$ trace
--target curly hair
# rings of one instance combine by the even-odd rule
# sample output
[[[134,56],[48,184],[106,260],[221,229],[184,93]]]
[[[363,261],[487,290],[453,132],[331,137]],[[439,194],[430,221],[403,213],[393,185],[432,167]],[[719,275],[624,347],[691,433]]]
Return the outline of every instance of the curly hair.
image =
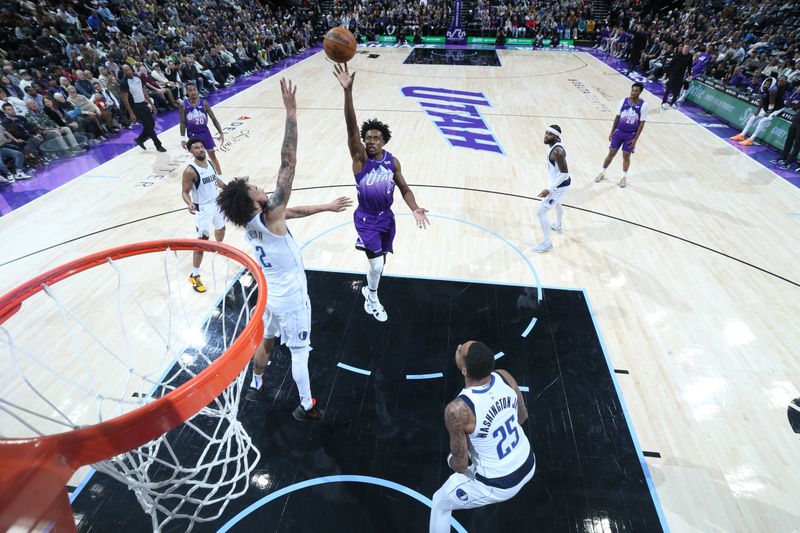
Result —
[[[388,143],[391,138],[391,132],[388,125],[376,119],[371,119],[366,121],[362,124],[360,132],[362,141],[366,138],[366,133],[370,130],[376,130],[380,131],[383,137],[384,143]]]
[[[243,178],[238,178],[231,181],[224,186],[220,192],[217,199],[217,203],[224,215],[237,226],[244,227],[252,218],[254,214],[253,200],[250,196],[249,192],[247,179]]]

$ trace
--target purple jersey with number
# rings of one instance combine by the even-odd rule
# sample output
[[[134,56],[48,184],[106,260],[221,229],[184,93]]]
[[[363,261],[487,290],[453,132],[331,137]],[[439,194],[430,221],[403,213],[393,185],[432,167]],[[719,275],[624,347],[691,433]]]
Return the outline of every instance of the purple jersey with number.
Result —
[[[195,136],[192,134],[201,134],[209,131],[208,126],[208,116],[205,110],[205,103],[202,97],[199,97],[196,105],[191,104],[188,98],[184,99],[184,114],[186,127],[190,137]]]
[[[640,121],[646,120],[646,109],[644,109],[645,104],[644,100],[640,99],[635,104],[631,104],[629,98],[625,98],[622,103],[619,110],[620,119],[617,125],[617,130],[624,133],[635,133],[639,127]]]
[[[393,156],[388,151],[384,151],[384,157],[380,160],[367,158],[361,171],[354,175],[357,187],[358,209],[373,213],[378,213],[390,210],[393,202],[393,196],[395,184],[394,179],[395,166]]]

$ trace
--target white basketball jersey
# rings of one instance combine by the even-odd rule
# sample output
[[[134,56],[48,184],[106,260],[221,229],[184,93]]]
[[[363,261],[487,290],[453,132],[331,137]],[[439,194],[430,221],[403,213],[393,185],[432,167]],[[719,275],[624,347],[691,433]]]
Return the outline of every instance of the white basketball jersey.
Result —
[[[530,444],[517,420],[517,410],[518,400],[515,392],[498,373],[493,372],[489,383],[480,387],[464,388],[459,396],[474,412],[476,423],[475,429],[468,437],[472,452],[472,459],[477,468],[476,472],[486,478],[499,478],[514,472],[524,464],[530,455]]]
[[[245,228],[245,239],[252,246],[254,255],[262,268],[266,278],[268,289],[267,304],[274,313],[283,313],[297,310],[302,308],[307,298],[307,280],[300,250],[290,232],[282,237],[271,233],[265,225],[262,219],[262,212],[250,219]]]
[[[217,185],[217,175],[212,164],[208,163],[205,169],[192,161],[188,164],[194,169],[196,173],[191,192],[194,204],[204,204],[216,201],[219,191]]]
[[[552,189],[557,187],[562,183],[561,174],[556,161],[552,161],[550,157],[554,148],[560,147],[566,151],[565,146],[559,141],[554,144],[548,149],[547,154],[548,180],[549,188]]]

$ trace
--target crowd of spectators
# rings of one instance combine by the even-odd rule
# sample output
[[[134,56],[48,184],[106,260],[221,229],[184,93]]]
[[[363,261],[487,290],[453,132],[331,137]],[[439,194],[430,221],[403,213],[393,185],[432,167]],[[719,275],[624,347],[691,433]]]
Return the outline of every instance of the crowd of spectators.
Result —
[[[627,60],[632,71],[636,70],[652,79],[661,79],[667,76],[669,67],[683,46],[688,44],[692,58],[691,76],[705,75],[744,91],[758,92],[767,78],[785,77],[791,92],[795,95],[800,84],[800,51],[797,46],[798,31],[800,27],[800,5],[790,0],[752,0],[741,2],[717,2],[709,0],[691,0],[680,10],[657,13],[637,11],[632,0],[616,0],[612,6],[608,22],[600,31],[598,46],[615,56]]]
[[[0,182],[28,178],[27,169],[66,155],[79,153],[124,128],[133,127],[134,117],[126,111],[119,85],[121,66],[128,63],[141,78],[159,110],[177,109],[189,81],[204,95],[232,83],[236,77],[256,71],[312,45],[316,31],[342,25],[369,41],[384,34],[420,42],[424,35],[445,35],[452,16],[452,0],[332,0],[323,14],[318,0],[293,0],[288,9],[261,0],[170,0],[107,0],[39,2],[28,0],[0,0],[0,16],[5,21],[0,31]],[[630,68],[657,80],[667,76],[677,52],[688,44],[693,62],[691,76],[704,74],[744,90],[758,91],[766,77],[783,77],[795,93],[800,85],[800,52],[796,44],[800,22],[800,6],[790,0],[748,0],[736,3],[713,0],[688,0],[679,11],[651,11],[639,0],[613,0],[607,20],[595,21],[592,0],[466,0],[462,19],[467,35],[496,37],[499,45],[508,37],[532,38],[537,46],[545,40],[597,39],[599,48],[628,61]]]
[[[468,35],[496,37],[501,45],[507,37],[534,39],[536,45],[541,46],[544,40],[559,41],[563,39],[592,38],[595,32],[591,0],[479,0],[465,3],[462,24]],[[347,27],[358,37],[362,36],[369,41],[376,40],[378,35],[395,36],[399,42],[410,36],[414,42],[421,42],[421,36],[444,36],[452,19],[452,0],[334,0],[332,9],[324,15],[323,22],[327,28],[341,25]]]
[[[128,63],[140,77],[159,110],[177,109],[187,82],[194,82],[203,95],[230,84],[239,76],[248,74],[310,47],[317,5],[306,0],[288,10],[255,0],[201,0],[168,2],[153,0],[107,0],[36,2],[29,0],[0,0],[0,62],[0,107],[0,183],[29,178],[29,169],[61,157],[80,153],[123,128],[132,127],[133,116],[126,112],[119,83],[121,66]]]

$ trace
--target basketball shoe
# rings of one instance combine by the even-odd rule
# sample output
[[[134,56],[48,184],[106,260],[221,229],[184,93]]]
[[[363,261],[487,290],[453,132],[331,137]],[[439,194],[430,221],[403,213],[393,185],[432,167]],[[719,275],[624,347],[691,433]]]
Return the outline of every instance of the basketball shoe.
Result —
[[[384,308],[377,299],[373,300],[370,298],[369,289],[366,285],[362,289],[362,294],[365,298],[364,307],[365,312],[371,315],[380,322],[385,322],[389,318]]]
[[[293,412],[293,416],[296,420],[301,421],[318,421],[322,418],[324,411],[316,407],[317,400],[312,397],[312,407],[307,410],[300,404]]]
[[[207,291],[201,280],[199,275],[195,276],[190,274],[189,279],[190,283],[195,291],[199,293],[203,293]]]

